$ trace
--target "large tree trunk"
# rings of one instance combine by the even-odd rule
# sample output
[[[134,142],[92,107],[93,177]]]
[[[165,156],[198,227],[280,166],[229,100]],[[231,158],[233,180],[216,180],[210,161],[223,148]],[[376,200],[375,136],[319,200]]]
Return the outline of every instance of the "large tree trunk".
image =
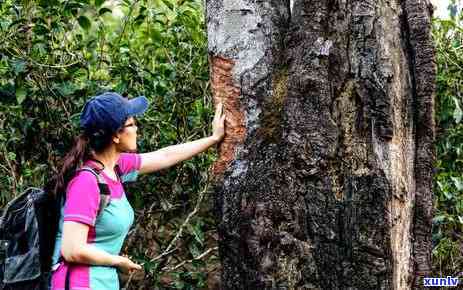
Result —
[[[290,8],[290,0],[207,0],[207,17],[212,85],[215,101],[224,100],[227,117],[226,137],[220,147],[220,158],[214,166],[217,213],[219,219],[220,253],[223,265],[222,282],[224,289],[416,289],[423,285],[421,277],[429,275],[431,267],[432,170],[435,153],[433,148],[434,132],[433,108],[435,73],[434,53],[430,31],[431,7],[427,0],[338,0],[296,1]]]

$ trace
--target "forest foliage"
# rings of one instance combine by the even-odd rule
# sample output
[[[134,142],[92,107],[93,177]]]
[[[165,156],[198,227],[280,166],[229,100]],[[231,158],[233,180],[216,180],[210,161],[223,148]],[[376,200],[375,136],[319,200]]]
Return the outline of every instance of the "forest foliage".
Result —
[[[437,152],[437,161],[435,167],[433,237],[433,261],[435,273],[443,276],[448,275],[459,276],[463,275],[461,271],[463,267],[463,129],[463,41],[463,34],[462,15],[458,15],[454,12],[449,20],[433,19],[433,34],[435,42],[438,71],[437,78],[436,114],[437,136],[436,148]]]
[[[79,113],[85,101],[90,97],[105,91],[115,91],[130,97],[144,95],[152,102],[149,110],[140,120],[139,152],[144,152],[204,137],[210,134],[210,126],[213,113],[210,88],[204,13],[202,0],[42,0],[34,1],[0,0],[0,206],[29,186],[42,186],[58,168],[58,162],[70,147],[78,131]],[[132,277],[130,282],[133,289],[171,288],[180,289],[196,289],[205,287],[216,273],[218,267],[215,226],[212,211],[212,196],[208,190],[209,168],[216,156],[212,149],[168,170],[140,178],[138,183],[130,189],[130,199],[137,213],[138,226],[131,231],[124,250],[145,266],[142,278]],[[463,26],[457,14],[450,20],[434,19],[433,34],[436,42],[438,67],[436,113],[438,131],[434,205],[435,215],[433,222],[433,259],[435,272],[444,276],[458,273],[463,267],[463,113],[463,48],[462,44]]]

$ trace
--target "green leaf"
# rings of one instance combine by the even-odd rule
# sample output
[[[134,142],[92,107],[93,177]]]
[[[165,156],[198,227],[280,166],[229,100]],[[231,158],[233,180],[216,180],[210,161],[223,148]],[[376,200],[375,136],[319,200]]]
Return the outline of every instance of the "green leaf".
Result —
[[[13,152],[8,152],[8,159],[11,160],[16,160],[16,154]]]
[[[27,92],[25,88],[21,87],[20,87],[16,89],[16,98],[19,105],[24,101],[27,95]]]
[[[462,201],[461,199],[457,201],[456,204],[455,208],[458,215],[459,214],[463,214],[463,199]]]
[[[185,283],[183,281],[177,280],[175,281],[174,282],[174,287],[177,289],[183,289],[185,287]]]
[[[445,186],[441,181],[437,181],[437,184],[439,188],[439,190],[444,191],[445,191]]]
[[[451,192],[447,191],[442,191],[444,195],[447,200],[451,200],[453,198],[453,194]]]
[[[19,60],[17,61],[13,61],[12,64],[13,69],[15,74],[18,75],[20,73],[25,71],[26,66],[26,62]]]
[[[76,85],[71,82],[64,82],[64,83],[57,85],[56,86],[56,87],[59,91],[61,95],[66,96],[72,95],[77,89],[78,89]]]
[[[49,33],[50,31],[47,26],[46,26],[42,24],[36,24],[34,27],[33,32],[40,35],[45,35]]]
[[[75,127],[73,128],[79,128],[80,122],[80,115],[82,114],[78,113],[75,113],[77,114],[74,114],[70,116],[70,121],[69,119],[70,123]]]
[[[130,49],[126,47],[120,47],[119,51],[120,51],[121,54],[129,53],[130,51]]]
[[[139,25],[143,22],[146,17],[146,15],[141,14],[139,15],[134,19],[134,23],[137,25]]]
[[[439,216],[435,216],[432,220],[433,224],[439,224],[443,223],[446,218],[446,216],[444,215],[437,215]]]
[[[101,6],[105,1],[106,0],[95,0],[95,5],[97,8]]]
[[[71,15],[76,16],[78,13],[79,9],[83,7],[84,6],[82,3],[74,2],[70,2],[66,4],[63,9],[63,15]]]
[[[85,30],[88,31],[91,27],[91,23],[89,19],[85,16],[79,16],[78,18],[78,22],[81,27]]]
[[[190,252],[193,257],[196,257],[200,255],[201,253],[195,244],[191,243],[190,243],[188,247],[189,247]]]
[[[456,123],[460,123],[460,120],[461,122],[463,116],[463,112],[460,106],[459,101],[455,96],[453,99],[455,103],[455,109],[453,115],[454,118]]]
[[[171,10],[175,9],[174,8],[174,4],[170,1],[172,0],[162,0],[163,3]]]
[[[191,224],[189,227],[190,232],[192,233],[196,241],[202,245],[203,245],[204,235],[202,231],[201,230],[200,225],[197,224],[193,226]]]
[[[463,190],[463,180],[461,178],[457,177],[451,177],[451,179],[458,190],[461,191]]]
[[[111,15],[112,11],[112,10],[108,8],[104,7],[105,8],[101,8],[99,11],[99,14],[100,16],[106,13],[110,13]]]
[[[162,39],[162,37],[161,32],[156,29],[152,29],[151,33],[151,37],[153,41],[153,42],[158,43],[160,43]]]

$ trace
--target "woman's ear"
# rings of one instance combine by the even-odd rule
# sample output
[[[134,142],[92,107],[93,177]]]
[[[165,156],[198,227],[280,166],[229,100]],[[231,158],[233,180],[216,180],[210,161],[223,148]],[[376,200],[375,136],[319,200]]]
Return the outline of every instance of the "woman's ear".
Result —
[[[120,139],[119,134],[115,134],[114,136],[113,134],[113,141],[115,144],[119,144],[120,143]]]

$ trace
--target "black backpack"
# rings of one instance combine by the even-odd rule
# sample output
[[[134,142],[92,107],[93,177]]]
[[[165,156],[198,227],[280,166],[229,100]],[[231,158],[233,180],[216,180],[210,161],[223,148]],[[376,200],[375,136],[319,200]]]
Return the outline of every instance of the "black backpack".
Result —
[[[58,227],[61,216],[61,208],[64,204],[65,194],[60,194],[56,197],[40,188],[29,188],[20,195],[8,203],[4,209],[0,222],[0,290],[48,290],[51,276],[52,259]],[[77,171],[90,171],[97,179],[100,192],[100,203],[98,216],[110,202],[110,194],[108,185],[100,175],[102,169],[85,166]],[[120,180],[120,170],[116,165],[116,172]]]

